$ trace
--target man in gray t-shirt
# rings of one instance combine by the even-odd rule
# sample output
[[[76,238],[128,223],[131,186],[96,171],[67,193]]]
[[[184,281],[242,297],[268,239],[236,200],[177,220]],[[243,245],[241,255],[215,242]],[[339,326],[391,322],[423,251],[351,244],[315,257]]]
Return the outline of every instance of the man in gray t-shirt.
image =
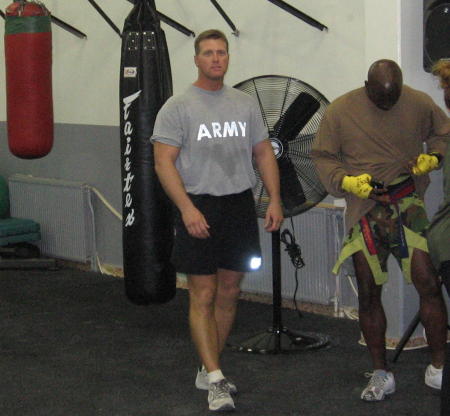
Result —
[[[270,199],[264,222],[265,229],[270,232],[278,230],[283,220],[279,189],[279,176],[277,163],[257,105],[250,96],[223,84],[228,65],[228,42],[222,31],[208,30],[196,37],[194,61],[198,69],[198,78],[183,95],[169,99],[158,114],[151,140],[154,144],[155,168],[164,190],[178,208],[175,223],[176,237],[172,258],[177,271],[187,274],[190,300],[189,317],[192,337],[202,363],[195,382],[197,388],[208,390],[209,409],[214,411],[235,409],[231,395],[237,391],[235,384],[224,378],[220,365],[220,357],[234,320],[243,272],[252,270],[249,264],[250,257],[260,255],[255,209],[251,189],[256,184],[252,163],[253,158],[260,173]]]
[[[180,148],[180,154],[175,164],[187,192],[194,194],[226,195],[240,192],[253,187],[256,183],[252,162],[252,150],[255,145],[268,138],[268,132],[256,103],[248,94],[224,85],[221,89],[211,91],[192,85],[183,94],[169,99],[159,112],[155,124],[152,140]]]

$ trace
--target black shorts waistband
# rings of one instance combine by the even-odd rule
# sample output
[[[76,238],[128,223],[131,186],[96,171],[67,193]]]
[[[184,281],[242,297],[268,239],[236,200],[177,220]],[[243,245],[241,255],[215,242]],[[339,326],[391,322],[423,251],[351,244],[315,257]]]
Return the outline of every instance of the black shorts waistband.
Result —
[[[238,193],[228,194],[222,195],[202,194],[197,194],[187,193],[189,197],[197,198],[214,199],[230,199],[246,195],[247,194],[252,193],[252,189],[248,189]]]

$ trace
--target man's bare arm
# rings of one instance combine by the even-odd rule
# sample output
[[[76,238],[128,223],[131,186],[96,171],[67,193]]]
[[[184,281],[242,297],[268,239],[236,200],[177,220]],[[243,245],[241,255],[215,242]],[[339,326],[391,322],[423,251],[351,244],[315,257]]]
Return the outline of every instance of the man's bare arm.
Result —
[[[280,185],[278,165],[271,145],[269,140],[265,140],[253,146],[253,154],[265,188],[270,198],[269,206],[266,213],[264,226],[266,230],[270,232],[278,230],[283,220],[283,214],[281,205],[280,190]]]
[[[183,221],[190,235],[197,238],[206,238],[210,236],[208,230],[209,226],[204,216],[194,205],[188,195],[185,188],[181,177],[175,165],[175,163],[180,151],[178,147],[165,144],[155,141],[154,146],[155,170],[162,186],[168,196],[178,208],[181,213]]]

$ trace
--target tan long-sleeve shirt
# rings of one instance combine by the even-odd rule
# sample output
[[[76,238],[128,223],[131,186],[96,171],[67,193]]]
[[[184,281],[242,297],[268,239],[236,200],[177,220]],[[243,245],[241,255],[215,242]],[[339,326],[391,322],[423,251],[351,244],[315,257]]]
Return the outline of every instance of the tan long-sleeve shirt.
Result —
[[[347,203],[346,218],[346,232],[366,213],[374,206],[375,201],[368,199],[362,199],[344,191],[341,187],[343,176],[367,173],[375,180],[389,184],[400,175],[409,173],[408,162],[416,159],[419,154],[424,152],[423,144],[426,143],[426,152],[438,152],[445,155],[446,143],[450,138],[450,120],[428,95],[404,85],[399,100],[390,111],[384,111],[376,107],[368,98],[364,87],[352,91],[338,98],[329,105],[322,121],[314,142],[311,154],[320,178],[327,191],[333,196],[345,198]],[[429,182],[428,175],[414,177],[418,194],[422,199]]]

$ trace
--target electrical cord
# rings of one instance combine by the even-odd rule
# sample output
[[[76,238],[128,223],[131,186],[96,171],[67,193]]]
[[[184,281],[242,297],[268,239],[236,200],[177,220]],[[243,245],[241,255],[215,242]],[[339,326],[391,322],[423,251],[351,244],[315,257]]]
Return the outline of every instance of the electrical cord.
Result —
[[[280,241],[286,246],[284,250],[287,252],[293,265],[295,269],[295,287],[293,297],[293,301],[294,305],[299,317],[299,318],[303,317],[298,307],[296,297],[299,285],[298,278],[298,270],[304,267],[305,263],[302,257],[301,248],[296,242],[294,235],[294,224],[291,216],[290,220],[293,233],[292,234],[288,229],[284,229],[280,236]]]
[[[281,242],[286,245],[285,251],[287,252],[290,258],[292,263],[296,269],[302,268],[305,264],[302,258],[301,248],[296,242],[295,238],[291,232],[287,228],[281,233],[280,238]],[[289,242],[287,238],[287,237],[289,237]]]

